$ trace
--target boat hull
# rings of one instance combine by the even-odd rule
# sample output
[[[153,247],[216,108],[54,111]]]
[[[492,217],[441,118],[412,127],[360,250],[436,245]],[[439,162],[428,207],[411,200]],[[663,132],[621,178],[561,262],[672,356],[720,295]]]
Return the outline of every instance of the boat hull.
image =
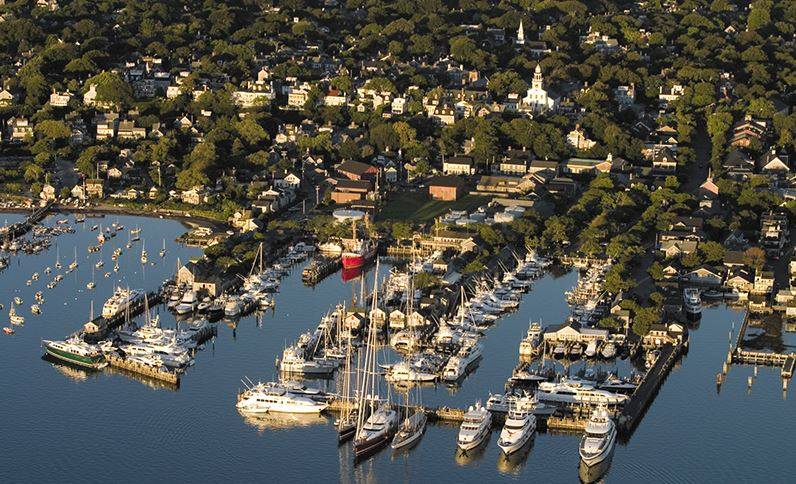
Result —
[[[341,257],[343,269],[351,269],[360,268],[375,257],[376,252],[376,248],[374,247],[363,254],[353,253],[344,253]]]
[[[91,358],[89,357],[84,357],[77,355],[48,346],[45,346],[46,353],[53,357],[63,361],[87,368],[100,369],[104,367],[105,365],[104,357]]]

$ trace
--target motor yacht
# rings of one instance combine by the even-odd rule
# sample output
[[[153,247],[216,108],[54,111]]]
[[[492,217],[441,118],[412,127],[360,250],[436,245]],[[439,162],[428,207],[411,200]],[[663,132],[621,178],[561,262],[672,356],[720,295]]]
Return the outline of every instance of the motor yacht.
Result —
[[[536,417],[526,410],[518,408],[511,408],[508,413],[498,441],[498,445],[506,456],[515,452],[521,448],[532,438],[536,428]]]
[[[189,290],[184,293],[180,303],[175,306],[175,312],[180,315],[183,315],[191,313],[197,308],[197,299],[195,291]]]
[[[457,354],[451,357],[443,370],[442,377],[445,381],[452,382],[457,381],[463,377],[468,370],[475,365],[482,356],[482,348],[480,343],[474,341],[461,347]]]
[[[463,421],[461,424],[457,439],[457,444],[459,448],[465,451],[471,450],[477,447],[483,443],[490,433],[492,421],[491,413],[478,402],[474,406],[470,406],[464,417]]]
[[[532,356],[537,350],[541,342],[542,328],[541,323],[537,322],[531,322],[525,337],[522,340],[519,347],[519,352],[520,356]]]
[[[261,387],[259,386],[242,393],[236,406],[241,412],[252,413],[286,413],[309,414],[318,414],[329,406],[324,402],[319,402],[303,396],[296,395],[282,388],[272,387]]]
[[[581,380],[564,378],[561,382],[541,382],[537,390],[536,395],[540,402],[545,402],[569,404],[581,404],[585,403],[592,404],[619,405],[624,404],[629,398],[628,396],[614,393],[604,390],[596,389],[594,384]]]
[[[579,453],[582,462],[588,466],[594,466],[599,464],[609,458],[614,448],[616,439],[616,427],[609,413],[606,408],[602,407],[595,410],[592,414],[586,426],[585,432],[581,440],[579,447]]]
[[[692,318],[699,318],[701,315],[702,309],[700,293],[698,289],[691,287],[684,289],[683,296],[684,305],[683,305],[686,315]]]

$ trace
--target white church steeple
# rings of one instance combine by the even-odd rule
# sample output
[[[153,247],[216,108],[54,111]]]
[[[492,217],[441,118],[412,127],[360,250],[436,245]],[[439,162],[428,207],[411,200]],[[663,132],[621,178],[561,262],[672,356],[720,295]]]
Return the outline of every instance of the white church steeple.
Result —
[[[543,79],[541,69],[538,63],[535,69],[533,78],[532,83],[532,89],[539,90],[543,89]]]
[[[521,18],[519,25],[517,33],[517,37],[515,41],[516,45],[525,45],[525,41],[523,23],[522,19]]]

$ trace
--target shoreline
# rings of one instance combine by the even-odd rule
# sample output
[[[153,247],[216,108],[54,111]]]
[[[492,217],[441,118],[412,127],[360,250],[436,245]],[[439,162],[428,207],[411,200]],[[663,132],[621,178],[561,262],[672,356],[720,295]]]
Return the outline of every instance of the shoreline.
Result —
[[[179,221],[189,227],[208,227],[212,229],[216,232],[225,232],[228,228],[226,223],[205,217],[191,214],[180,214],[167,210],[161,212],[157,210],[147,211],[134,209],[127,207],[106,206],[88,207],[73,207],[56,204],[50,209],[54,213],[80,213],[90,217],[92,214],[101,215],[107,215],[111,214],[142,217],[167,219]],[[4,207],[0,209],[0,213],[29,213],[31,209]]]

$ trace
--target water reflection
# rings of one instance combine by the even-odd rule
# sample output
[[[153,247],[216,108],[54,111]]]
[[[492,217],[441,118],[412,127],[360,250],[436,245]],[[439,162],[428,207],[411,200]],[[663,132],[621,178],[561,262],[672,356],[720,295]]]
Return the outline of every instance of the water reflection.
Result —
[[[457,465],[464,466],[472,464],[484,458],[485,450],[491,439],[491,430],[485,439],[476,447],[466,451],[457,446],[455,454],[455,461]]]
[[[267,430],[285,430],[295,428],[329,424],[328,419],[318,414],[248,414],[240,412],[246,424],[255,428],[260,432]]]
[[[520,475],[526,464],[528,456],[533,448],[535,440],[535,434],[518,450],[509,455],[501,452],[497,460],[497,469],[501,474],[510,475]]]
[[[72,365],[62,360],[54,358],[48,354],[44,354],[41,359],[51,364],[52,367],[71,380],[78,382],[82,382],[87,380],[91,377],[96,378],[99,372],[98,370],[93,370],[88,368]]]

